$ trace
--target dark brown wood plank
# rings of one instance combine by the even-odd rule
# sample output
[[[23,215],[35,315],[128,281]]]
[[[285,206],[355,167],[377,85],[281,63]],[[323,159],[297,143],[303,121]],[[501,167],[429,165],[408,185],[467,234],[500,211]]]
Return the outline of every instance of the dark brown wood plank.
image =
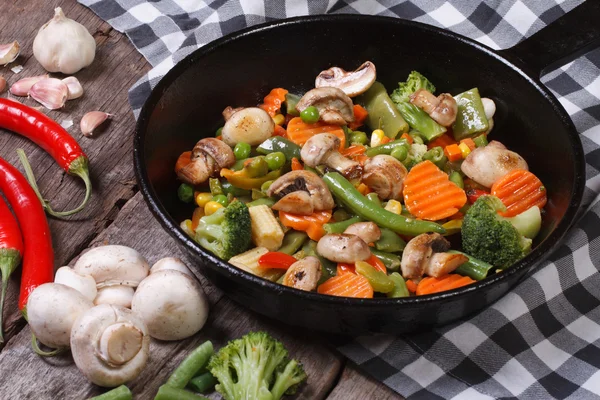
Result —
[[[151,399],[160,385],[165,382],[171,372],[191,350],[206,340],[211,340],[217,349],[232,339],[254,330],[266,330],[284,342],[292,357],[302,361],[309,376],[309,382],[296,398],[301,399],[323,399],[330,391],[341,369],[341,359],[321,344],[321,340],[297,328],[283,327],[277,322],[250,312],[235,304],[207,282],[195,269],[197,274],[210,300],[211,308],[209,320],[200,333],[187,340],[169,343],[152,340],[150,362],[138,379],[128,385],[140,399]],[[52,359],[43,359],[34,354],[30,346],[30,331],[27,327],[11,340],[0,354],[0,386],[2,390],[2,398],[39,399],[86,398],[100,393],[104,390],[89,383],[78,370],[68,354]],[[106,244],[120,244],[133,247],[146,256],[151,264],[164,256],[180,256],[193,269],[194,261],[181,251],[175,242],[154,219],[138,193],[121,211],[116,221],[92,242],[91,246]]]
[[[56,6],[61,6],[67,16],[83,24],[95,37],[97,44],[96,58],[91,66],[74,75],[82,82],[85,92],[83,97],[68,102],[64,109],[45,113],[59,122],[66,119],[73,119],[74,125],[67,130],[77,139],[90,158],[94,193],[89,205],[85,210],[68,221],[49,220],[55,251],[55,268],[64,265],[112,221],[123,204],[135,194],[136,190],[132,164],[132,139],[135,123],[127,98],[127,91],[150,67],[143,57],[138,53],[125,36],[113,30],[88,9],[73,1],[61,0],[48,1],[22,0],[4,2],[0,18],[0,43],[18,40],[21,45],[21,54],[16,62],[8,66],[23,65],[24,70],[16,75],[7,68],[0,68],[0,72],[8,81],[9,86],[21,78],[43,74],[44,70],[32,55],[32,42],[40,26],[52,17]],[[55,208],[60,210],[74,208],[83,198],[83,185],[78,178],[70,177],[42,150],[26,139],[0,129],[0,155],[22,170],[15,152],[16,148],[23,148],[28,155],[42,192]],[[80,119],[87,111],[102,110],[115,115],[106,130],[96,138],[90,139],[82,136],[79,129]],[[16,306],[20,268],[11,280],[5,310],[5,329],[9,338],[24,325]],[[34,100],[23,98],[18,99],[29,106],[40,106]],[[0,96],[5,97],[9,94],[5,91]]]
[[[404,398],[399,395],[381,383],[362,373],[358,369],[358,367],[348,361],[339,381],[326,400],[348,400],[352,399],[385,400],[401,400]]]

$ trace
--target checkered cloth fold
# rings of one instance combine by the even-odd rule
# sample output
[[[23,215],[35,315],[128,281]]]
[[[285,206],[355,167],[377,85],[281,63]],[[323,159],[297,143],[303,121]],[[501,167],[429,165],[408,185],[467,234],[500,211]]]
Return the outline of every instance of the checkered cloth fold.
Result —
[[[580,133],[586,155],[586,188],[583,203],[589,210],[570,232],[564,243],[534,274],[489,308],[463,321],[424,333],[398,336],[383,335],[359,337],[339,346],[339,350],[368,373],[409,399],[487,399],[496,398],[587,399],[600,398],[600,204],[593,201],[600,191],[600,48],[545,76],[542,80],[553,92],[570,115]],[[474,39],[495,49],[511,47],[580,4],[583,0],[487,0],[479,1],[407,0],[402,2],[389,0],[151,0],[79,0],[118,30],[125,33],[154,68],[130,89],[130,102],[136,116],[151,90],[165,73],[180,60],[201,46],[228,33],[262,22],[300,15],[334,13],[357,13],[399,17],[442,27]]]

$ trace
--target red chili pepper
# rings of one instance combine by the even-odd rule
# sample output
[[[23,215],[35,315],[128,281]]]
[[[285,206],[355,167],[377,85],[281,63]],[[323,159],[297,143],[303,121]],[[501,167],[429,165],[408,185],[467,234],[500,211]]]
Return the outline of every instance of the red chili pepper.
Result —
[[[18,307],[25,314],[25,307],[30,293],[38,286],[53,281],[54,259],[50,232],[47,220],[42,206],[34,191],[21,173],[4,159],[0,158],[0,190],[4,193],[16,216],[24,238],[23,267]]]
[[[20,263],[23,253],[23,242],[20,230],[17,221],[11,212],[4,200],[0,196],[0,271],[2,275],[2,285],[0,297],[0,343],[4,343],[2,317],[5,297],[8,284],[8,279]]]
[[[471,204],[475,203],[476,200],[480,197],[484,195],[489,195],[489,193],[483,190],[479,189],[467,189],[465,193],[466,193],[468,202]]]
[[[59,217],[71,215],[82,210],[89,200],[92,188],[89,173],[87,157],[74,138],[56,122],[42,113],[20,103],[0,97],[0,127],[12,131],[28,138],[49,153],[54,159],[68,174],[78,176],[83,180],[86,186],[86,193],[82,204],[73,210],[61,212],[54,211],[43,199],[37,188],[33,174],[24,154],[21,151],[19,155],[25,167],[28,179],[44,208],[49,214]]]
[[[268,252],[261,256],[258,261],[259,266],[266,269],[271,268],[288,270],[287,269],[298,260],[292,256],[281,252]]]

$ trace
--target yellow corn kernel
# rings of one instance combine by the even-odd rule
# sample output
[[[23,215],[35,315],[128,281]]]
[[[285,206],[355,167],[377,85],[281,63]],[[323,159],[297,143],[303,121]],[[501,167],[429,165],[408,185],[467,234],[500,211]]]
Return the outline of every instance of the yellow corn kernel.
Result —
[[[250,207],[249,210],[251,220],[252,240],[255,245],[266,248],[271,251],[275,251],[281,247],[284,237],[284,233],[271,208],[266,205],[260,205],[258,206]]]
[[[378,146],[382,144],[382,141],[385,136],[385,132],[381,129],[377,129],[372,132],[372,134],[370,144],[371,148],[372,147]]]
[[[217,202],[213,201],[209,201],[204,207],[204,212],[206,216],[214,214],[217,210],[223,207],[223,205]]]
[[[187,234],[192,237],[194,237],[194,232],[192,228],[192,221],[189,219],[185,219],[187,220],[182,221],[180,225],[181,229]]]
[[[392,212],[396,214],[400,215],[402,211],[402,204],[398,201],[393,199],[388,201],[385,207],[385,210]]]
[[[276,114],[272,119],[276,125],[280,125],[281,127],[285,121],[285,117],[281,114]]]
[[[462,225],[463,221],[462,219],[454,219],[456,220],[451,220],[441,225],[446,231],[447,232],[443,235],[446,236],[460,232],[461,230]]]
[[[458,146],[461,151],[462,157],[464,159],[469,155],[471,151],[469,147],[464,143],[460,143]]]
[[[213,197],[211,193],[204,192],[200,192],[195,195],[195,200],[198,207],[205,207],[205,206],[208,202],[212,200],[212,196]]]
[[[270,251],[264,247],[256,247],[233,257],[228,262],[241,269],[268,280],[275,281],[283,275],[286,271],[279,269],[267,269],[259,266],[258,261],[261,256]]]

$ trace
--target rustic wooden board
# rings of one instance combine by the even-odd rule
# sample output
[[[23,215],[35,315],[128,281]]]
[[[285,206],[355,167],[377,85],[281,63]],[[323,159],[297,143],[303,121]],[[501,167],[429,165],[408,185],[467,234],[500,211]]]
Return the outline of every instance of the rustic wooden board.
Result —
[[[364,399],[373,400],[402,400],[403,398],[382,384],[376,381],[372,378],[361,373],[356,366],[348,362],[339,381],[327,399],[332,400]]]

